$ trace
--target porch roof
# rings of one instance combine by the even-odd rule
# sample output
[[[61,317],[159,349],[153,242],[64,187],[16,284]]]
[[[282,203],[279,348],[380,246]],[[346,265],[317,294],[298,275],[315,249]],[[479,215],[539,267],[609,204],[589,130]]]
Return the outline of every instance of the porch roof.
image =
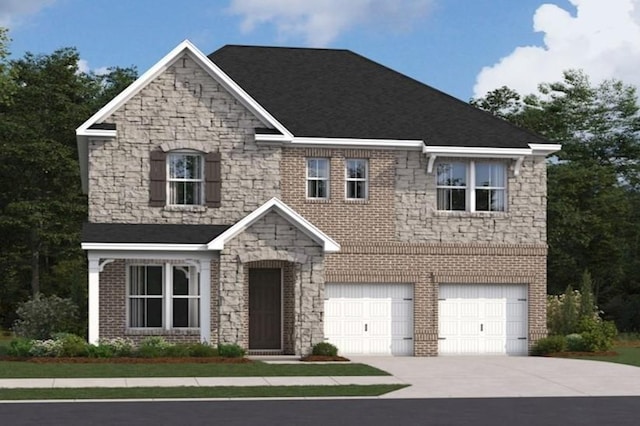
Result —
[[[230,225],[204,225],[174,224],[141,224],[107,223],[92,223],[84,222],[81,237],[83,243],[143,243],[190,244],[207,244],[232,226]]]

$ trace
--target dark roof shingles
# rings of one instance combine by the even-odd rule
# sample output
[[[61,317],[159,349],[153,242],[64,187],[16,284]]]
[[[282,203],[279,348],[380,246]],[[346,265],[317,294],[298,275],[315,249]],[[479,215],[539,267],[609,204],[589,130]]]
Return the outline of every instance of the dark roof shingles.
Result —
[[[498,147],[503,148],[527,148],[529,143],[549,143],[545,139],[515,126],[435,89],[347,50],[265,47],[228,45],[211,54],[209,58],[296,136],[311,137],[425,140],[426,145],[437,146]]]
[[[82,230],[82,242],[87,243],[155,243],[178,244],[206,244],[222,233],[230,227],[226,225],[195,225],[173,224],[132,224],[110,223],[84,223]]]

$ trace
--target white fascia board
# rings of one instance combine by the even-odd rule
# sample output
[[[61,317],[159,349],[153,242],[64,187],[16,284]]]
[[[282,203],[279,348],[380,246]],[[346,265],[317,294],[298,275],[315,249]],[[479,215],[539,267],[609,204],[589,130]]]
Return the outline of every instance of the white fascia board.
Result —
[[[531,149],[527,148],[499,148],[477,147],[442,146],[425,146],[423,149],[423,153],[427,155],[459,157],[480,157],[503,158],[516,158],[527,155],[531,155]]]
[[[107,139],[114,138],[118,135],[116,130],[94,129],[86,129],[81,132],[80,133],[78,129],[76,132],[77,136],[86,136],[92,138]]]
[[[289,143],[292,145],[306,147],[344,147],[357,148],[392,149],[419,150],[423,149],[425,143],[421,140],[405,140],[383,139],[368,139],[346,138],[332,138],[310,137],[292,137]]]
[[[160,251],[130,250],[87,250],[87,257],[90,259],[104,260],[109,259],[160,259],[174,260],[178,259],[193,260],[206,260],[214,258],[214,252],[210,251]]]
[[[274,143],[290,143],[292,138],[286,135],[274,134],[255,134],[255,142],[269,143],[273,144]]]
[[[151,243],[81,243],[82,250],[116,251],[149,251],[153,252],[166,251],[207,251],[207,245],[197,244],[173,244]]]
[[[338,252],[340,249],[340,245],[276,197],[268,201],[211,241],[208,245],[209,250],[223,250],[226,242],[230,240],[248,228],[259,219],[272,210],[276,211],[302,231],[312,239],[322,245],[325,252]]]
[[[532,155],[541,155],[546,156],[558,151],[562,149],[562,144],[536,144],[532,143],[528,145],[532,151]]]
[[[237,84],[188,40],[185,40],[177,46],[127,88],[108,103],[80,126],[76,130],[76,135],[86,135],[92,125],[103,122],[109,116],[163,72],[186,52],[193,59],[210,75],[223,86],[246,107],[250,110],[262,121],[266,124],[272,126],[290,137],[290,132],[250,96]]]

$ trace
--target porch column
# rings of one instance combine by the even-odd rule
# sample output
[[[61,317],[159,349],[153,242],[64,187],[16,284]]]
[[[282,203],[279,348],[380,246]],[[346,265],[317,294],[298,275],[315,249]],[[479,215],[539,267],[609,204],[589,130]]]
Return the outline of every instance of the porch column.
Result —
[[[92,344],[97,344],[99,337],[99,290],[100,258],[89,254],[88,259],[88,330],[88,341]]]
[[[211,272],[210,259],[200,260],[200,338],[201,342],[211,343]]]

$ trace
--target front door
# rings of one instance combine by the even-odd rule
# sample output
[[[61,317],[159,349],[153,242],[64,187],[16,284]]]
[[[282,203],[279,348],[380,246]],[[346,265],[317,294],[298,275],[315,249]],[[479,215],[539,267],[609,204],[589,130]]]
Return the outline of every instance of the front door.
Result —
[[[281,350],[281,320],[282,316],[281,299],[281,278],[282,274],[280,268],[250,268],[249,273],[249,350]]]

